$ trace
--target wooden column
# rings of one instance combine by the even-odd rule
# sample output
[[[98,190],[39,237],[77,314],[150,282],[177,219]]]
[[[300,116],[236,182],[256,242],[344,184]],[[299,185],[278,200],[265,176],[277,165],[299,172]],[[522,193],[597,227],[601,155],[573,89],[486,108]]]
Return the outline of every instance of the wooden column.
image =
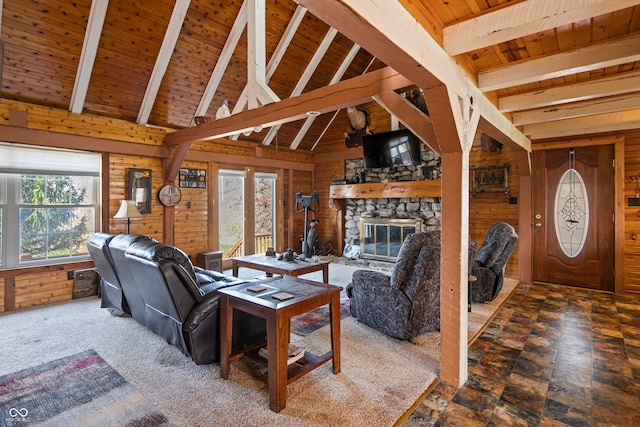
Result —
[[[467,380],[468,374],[467,360],[468,356],[468,255],[469,233],[469,155],[479,120],[479,110],[473,106],[473,98],[468,94],[458,95],[444,85],[424,91],[435,133],[442,151],[442,214],[441,291],[441,345],[440,376],[443,381],[457,387],[461,385]]]
[[[442,211],[447,213],[442,218],[441,287],[441,347],[440,376],[444,382],[457,386],[463,385],[468,376],[467,358],[468,354],[468,274],[469,180],[469,151],[442,154]]]

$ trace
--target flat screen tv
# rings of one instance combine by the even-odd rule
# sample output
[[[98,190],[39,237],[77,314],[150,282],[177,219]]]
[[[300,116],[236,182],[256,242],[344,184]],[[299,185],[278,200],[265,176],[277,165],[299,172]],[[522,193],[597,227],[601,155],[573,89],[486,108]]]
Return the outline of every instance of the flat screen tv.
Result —
[[[363,136],[364,167],[367,169],[417,165],[421,164],[421,141],[410,131],[406,129]]]

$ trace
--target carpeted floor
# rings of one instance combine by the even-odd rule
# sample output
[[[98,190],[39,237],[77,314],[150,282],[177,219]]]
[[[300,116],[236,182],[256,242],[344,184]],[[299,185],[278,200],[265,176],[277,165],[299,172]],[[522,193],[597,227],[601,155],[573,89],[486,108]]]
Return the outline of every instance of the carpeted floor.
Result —
[[[341,320],[341,373],[334,375],[329,362],[289,385],[287,389],[287,407],[277,414],[269,410],[266,369],[245,359],[234,362],[228,380],[220,380],[219,365],[198,366],[161,338],[129,318],[117,318],[100,309],[98,298],[91,297],[79,300],[0,315],[0,323],[7,345],[0,347],[0,376],[93,348],[110,365],[175,425],[298,426],[391,426],[408,411],[437,378],[439,367],[439,333],[432,333],[412,343],[387,337],[361,324],[349,316]],[[305,336],[292,335],[292,342],[318,353],[326,351],[330,347],[329,327],[323,327]],[[329,270],[331,283],[346,285],[356,267],[331,263]],[[479,312],[474,305],[474,315],[481,316]],[[313,273],[304,277],[314,279]]]

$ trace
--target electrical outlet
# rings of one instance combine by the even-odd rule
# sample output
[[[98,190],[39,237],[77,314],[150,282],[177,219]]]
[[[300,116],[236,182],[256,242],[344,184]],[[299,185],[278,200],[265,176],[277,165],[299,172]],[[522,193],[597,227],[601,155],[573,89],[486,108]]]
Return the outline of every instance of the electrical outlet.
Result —
[[[628,198],[628,206],[640,206],[640,198],[630,198],[632,197]]]
[[[74,278],[74,271],[72,270],[67,272],[67,280],[73,280]]]
[[[509,200],[509,204],[514,205],[518,204],[518,198],[516,197],[510,197]]]

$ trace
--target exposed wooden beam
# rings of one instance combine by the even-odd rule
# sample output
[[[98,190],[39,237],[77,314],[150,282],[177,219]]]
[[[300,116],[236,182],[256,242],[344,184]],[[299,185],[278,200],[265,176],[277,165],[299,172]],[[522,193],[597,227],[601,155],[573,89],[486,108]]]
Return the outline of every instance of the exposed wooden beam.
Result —
[[[148,84],[143,99],[138,115],[137,120],[137,124],[146,124],[156,99],[159,88],[176,44],[191,0],[177,0],[174,7],[167,29]]]
[[[640,88],[640,72],[632,72],[561,86],[553,87],[532,92],[503,97],[498,100],[499,109],[503,112],[510,112],[538,108],[596,98],[635,92]]]
[[[195,111],[194,117],[206,115],[214,95],[222,78],[247,23],[247,0],[245,0],[242,5],[231,29],[227,39],[219,56],[206,88],[202,96],[198,106]]]
[[[448,26],[443,29],[444,48],[451,56],[480,49],[522,37],[567,25],[593,17],[602,15],[640,4],[640,0],[556,0],[552,1],[544,0],[529,0],[507,7]]]
[[[266,68],[266,82],[268,83],[275,72],[300,25],[307,9],[299,5],[298,5],[294,13],[288,23],[284,33],[270,58]],[[240,96],[233,107],[232,113],[235,114],[242,111],[246,108],[248,96],[247,94],[248,87],[246,84]]]
[[[424,90],[445,85],[461,96],[473,98],[480,113],[498,129],[524,149],[528,149],[530,141],[501,114],[497,109],[479,90],[453,59],[431,36],[411,14],[399,2],[384,2],[382,6],[377,0],[333,0],[329,1],[299,0],[311,13],[338,30],[352,41],[359,44],[369,52],[407,77],[416,85]],[[431,104],[427,103],[431,111]],[[388,16],[393,16],[393,21]]]
[[[2,141],[30,145],[80,150],[85,151],[106,152],[114,154],[119,154],[159,158],[168,158],[170,154],[169,148],[162,146],[121,141],[95,137],[56,132],[49,130],[42,130],[13,126],[2,126]]]
[[[539,123],[606,113],[636,109],[640,104],[640,93],[635,93],[616,97],[598,98],[600,99],[579,102],[558,106],[554,106],[547,108],[537,109],[513,113],[512,122],[517,126],[526,124]]]
[[[323,58],[328,50],[332,42],[337,34],[337,30],[333,28],[329,28],[322,41],[304,70],[302,75],[289,96],[292,97],[300,95],[308,83]],[[270,128],[262,142],[265,145],[270,145],[280,128],[280,125],[276,125]]]
[[[334,113],[330,119],[325,126],[325,127],[317,138],[311,149],[312,152],[316,147],[326,132],[331,126],[334,121],[341,110],[339,109],[334,112]],[[362,74],[366,74],[371,66],[374,62],[376,58],[376,56],[372,57],[369,63],[365,68],[362,73]]]
[[[81,113],[83,109],[97,51],[99,41],[102,31],[108,5],[108,0],[97,0],[91,2],[91,6],[86,31],[71,98],[70,102],[69,111],[77,114]]]
[[[329,83],[329,85],[334,84],[340,81],[360,49],[360,45],[354,44],[345,57]],[[304,124],[294,138],[289,148],[295,150],[299,145],[316,118],[314,115],[306,119]]]
[[[640,60],[640,52],[638,48],[640,44],[640,34],[629,37],[592,45],[566,52],[547,56],[538,59],[524,60],[514,64],[483,72],[478,74],[479,89],[485,92],[575,74],[633,62]]]
[[[167,145],[172,146],[199,141],[206,141],[250,130],[257,126],[267,127],[298,120],[307,117],[307,112],[314,111],[325,113],[340,108],[359,103],[369,102],[374,94],[381,92],[414,86],[412,82],[391,68],[388,67],[308,92],[299,96],[287,99],[252,110],[247,111],[222,119],[206,123],[167,134],[165,141]]]
[[[269,87],[266,81],[266,0],[247,0],[249,4],[247,11],[248,12],[247,27],[247,40],[248,44],[247,53],[248,106],[249,109],[256,108],[261,105],[265,105],[272,102],[276,102],[280,100],[273,90]]]
[[[439,144],[430,118],[400,95],[394,91],[375,94],[372,98],[386,110],[386,111],[395,116],[409,129],[425,144],[439,155],[442,155],[442,150]]]
[[[601,133],[633,129],[640,129],[640,109],[626,111],[595,115],[584,117],[562,120],[558,120],[553,122],[532,124],[523,126],[523,132],[531,137],[531,139],[542,139]]]

